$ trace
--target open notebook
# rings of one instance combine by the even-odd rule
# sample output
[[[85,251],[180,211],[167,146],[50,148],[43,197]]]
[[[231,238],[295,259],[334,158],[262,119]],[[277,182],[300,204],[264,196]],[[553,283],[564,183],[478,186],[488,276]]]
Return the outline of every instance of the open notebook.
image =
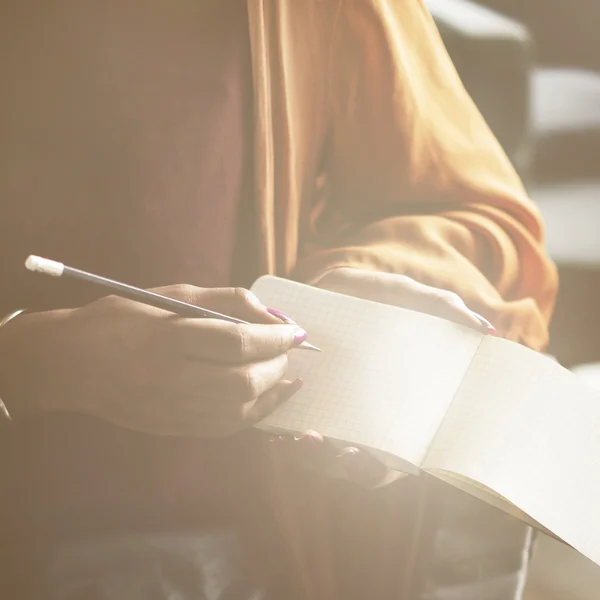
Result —
[[[314,428],[335,443],[356,445],[375,453],[392,468],[415,473],[426,471],[557,537],[600,564],[600,393],[548,358],[515,343],[482,334],[436,317],[325,291],[269,276],[259,279],[252,288],[261,301],[295,318],[309,333],[309,340],[324,350],[320,353],[295,351],[290,354],[290,377],[302,376],[305,383],[301,391],[258,425],[262,430],[297,433]]]

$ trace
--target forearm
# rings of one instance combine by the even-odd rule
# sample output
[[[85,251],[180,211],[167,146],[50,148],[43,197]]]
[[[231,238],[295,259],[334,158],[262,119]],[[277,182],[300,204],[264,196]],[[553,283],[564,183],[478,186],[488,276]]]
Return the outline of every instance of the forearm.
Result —
[[[319,234],[308,240],[293,276],[311,283],[329,269],[344,266],[403,274],[428,285],[456,292],[475,310],[491,320],[501,335],[540,350],[545,346],[557,285],[556,270],[545,252],[541,218],[510,163],[462,85],[431,18],[422,0],[395,3],[385,0],[375,6],[367,3],[346,3],[340,13],[331,64],[332,132],[325,205],[316,212],[308,230]]]

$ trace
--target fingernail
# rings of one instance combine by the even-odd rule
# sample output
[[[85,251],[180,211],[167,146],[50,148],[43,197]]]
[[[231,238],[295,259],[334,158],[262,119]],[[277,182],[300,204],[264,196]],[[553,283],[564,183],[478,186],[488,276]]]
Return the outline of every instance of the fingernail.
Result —
[[[351,464],[355,464],[357,458],[360,453],[359,449],[355,447],[346,447],[335,457],[339,460],[346,466]]]
[[[294,336],[294,341],[295,345],[299,345],[301,344],[307,339],[308,335],[306,331],[300,328],[296,331],[296,332]]]
[[[310,465],[318,461],[323,460],[323,452],[325,445],[325,440],[320,434],[315,431],[309,430],[298,436],[294,437],[293,443],[293,447],[296,457]]]
[[[298,324],[292,319],[288,317],[281,312],[275,309],[266,307],[266,309],[268,313],[278,318],[283,322],[287,324],[296,325]]]
[[[357,447],[345,447],[335,458],[340,462],[343,468],[351,478],[362,478],[365,469],[362,458],[363,458],[362,453]]]
[[[301,378],[297,378],[297,379],[283,389],[280,398],[281,401],[285,401],[288,400],[302,388],[304,382]]]
[[[323,436],[317,432],[312,430],[308,430],[299,436],[294,436],[294,441],[302,445],[311,445],[311,446],[322,443],[324,440]]]
[[[486,319],[482,316],[477,313],[473,312],[472,313],[481,324],[486,331],[489,335],[494,335],[496,334],[496,330],[494,326]]]

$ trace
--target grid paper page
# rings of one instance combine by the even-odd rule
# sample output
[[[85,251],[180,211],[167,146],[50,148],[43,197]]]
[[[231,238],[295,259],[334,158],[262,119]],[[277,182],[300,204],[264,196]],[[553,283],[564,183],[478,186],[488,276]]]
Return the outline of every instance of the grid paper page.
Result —
[[[480,334],[449,322],[426,315],[334,293],[274,277],[262,277],[252,288],[260,300],[292,317],[309,332],[309,341],[322,349],[321,353],[297,350],[291,351],[288,378],[301,376],[305,383],[300,391],[260,424],[261,428],[299,433],[308,429],[315,429],[328,438],[375,449],[398,457],[414,465],[420,465],[482,338]]]
[[[519,345],[497,338],[485,338],[476,356],[425,462],[425,468],[437,468],[455,472],[480,482],[506,498],[540,524],[600,565],[600,392],[589,387],[575,375],[547,358]]]

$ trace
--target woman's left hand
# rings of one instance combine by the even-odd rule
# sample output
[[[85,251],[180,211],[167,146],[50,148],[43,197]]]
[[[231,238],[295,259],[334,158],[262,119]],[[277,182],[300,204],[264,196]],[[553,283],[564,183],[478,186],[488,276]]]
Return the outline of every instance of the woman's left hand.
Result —
[[[340,293],[421,312],[449,320],[472,328],[483,333],[494,335],[496,330],[485,318],[470,310],[459,296],[452,292],[425,285],[403,275],[376,272],[344,267],[335,269],[327,273],[316,283],[317,287]],[[401,478],[405,474],[388,470],[381,462],[358,448],[348,447],[341,451],[327,443],[318,432],[311,431],[293,440],[279,438],[272,441],[294,460],[309,468],[345,476],[361,485],[368,487],[380,487]]]
[[[482,316],[470,310],[462,299],[456,293],[426,285],[404,275],[376,272],[344,267],[335,269],[327,273],[316,283],[317,287],[360,298],[425,313],[458,323],[488,334],[495,334],[494,326]]]

